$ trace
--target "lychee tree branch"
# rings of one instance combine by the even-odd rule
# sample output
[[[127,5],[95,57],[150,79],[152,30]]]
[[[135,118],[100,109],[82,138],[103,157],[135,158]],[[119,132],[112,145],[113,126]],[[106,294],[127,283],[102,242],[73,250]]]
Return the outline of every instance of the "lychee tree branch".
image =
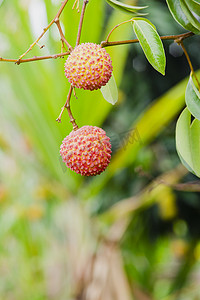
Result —
[[[121,41],[113,41],[109,42],[108,39],[108,38],[110,35],[110,33],[106,40],[101,42],[101,47],[105,48],[106,47],[122,45],[136,43],[140,42],[139,41],[138,39],[133,39]],[[163,40],[172,40],[176,41],[177,40],[182,41],[187,38],[192,36],[195,34],[192,32],[188,32],[186,33],[181,34],[177,35],[174,35],[160,36],[160,39]],[[118,26],[116,28],[116,25],[113,29],[117,28]],[[123,24],[122,22],[121,24]],[[130,20],[129,21],[130,23]]]
[[[21,63],[36,61],[40,60],[51,59],[51,58],[54,59],[58,57],[63,57],[70,54],[70,51],[65,51],[67,52],[45,56],[35,56],[31,58],[25,59],[21,59],[20,62]],[[137,39],[129,39],[131,40],[117,41],[110,41],[112,42],[106,41],[102,41],[101,43],[101,47],[103,48],[113,46],[123,45],[128,44],[137,43],[140,41]],[[160,36],[161,40],[172,40],[176,41],[177,39],[182,41],[185,39],[194,35],[192,32],[189,32],[185,33],[178,35]],[[0,56],[0,61],[5,62],[14,62],[14,63],[18,62],[18,59],[9,59],[1,57]]]
[[[19,59],[5,59],[0,56],[0,61],[9,62],[14,62],[18,64],[22,63],[48,59],[60,57],[64,57],[65,55],[69,55],[73,48],[68,42],[65,37],[61,26],[59,18],[65,7],[68,1],[69,0],[64,0],[59,10],[56,15],[46,28],[44,28],[42,33],[37,39],[29,48],[29,49],[20,56]],[[59,31],[60,36],[62,44],[62,48],[61,52],[63,52],[64,44],[66,44],[69,50],[63,53],[45,56],[36,56],[31,58],[23,59],[23,58],[36,44],[37,46],[39,41],[50,27],[55,23]],[[195,34],[191,32],[188,32],[183,34],[177,35],[163,36],[159,37],[163,40],[173,40],[182,46],[183,50],[185,54],[191,69],[192,74],[194,75],[198,84],[200,90],[200,85],[196,76],[193,68],[188,54],[183,44],[183,40]],[[139,41],[138,39],[134,39],[130,40],[109,42],[108,40],[115,29],[122,25],[134,21],[131,19],[116,25],[109,33],[105,41],[101,41],[101,47],[115,46],[125,44],[138,43]],[[64,105],[58,118],[57,119],[58,122],[61,122],[61,117],[66,107],[70,120],[73,126],[73,128],[75,131],[78,127],[72,114],[70,107],[70,100],[73,88],[71,85],[70,88],[65,105]],[[83,3],[80,19],[78,29],[76,44],[76,46],[79,45],[83,23],[86,7],[89,1],[90,0],[84,0]],[[79,4],[80,4],[78,0],[74,1],[73,10],[77,4],[77,10],[79,10]],[[40,47],[41,48],[44,46]]]
[[[160,39],[163,40],[172,40],[182,47],[183,51],[185,55],[191,70],[192,76],[193,74],[195,78],[198,86],[199,92],[200,90],[200,83],[196,75],[191,61],[188,53],[183,43],[184,39],[185,39],[194,35],[194,33],[192,32],[188,32],[178,35],[161,36]],[[110,42],[108,41],[111,35],[115,29],[124,24],[130,22],[134,19],[130,19],[130,20],[123,22],[115,26],[109,33],[105,41],[101,42],[101,46],[102,48],[104,47],[120,45],[133,43],[137,43],[140,41],[137,39],[128,40],[122,41],[118,41]]]
[[[30,62],[39,60],[52,59],[50,58],[54,59],[58,57],[63,57],[70,54],[70,51],[67,51],[67,52],[56,54],[51,55],[47,56],[35,56],[31,58],[27,59],[20,59],[20,63]],[[126,44],[138,43],[140,41],[137,39],[129,39],[131,40],[115,41],[110,41],[112,42],[107,41],[103,41],[100,43],[102,48],[113,46],[125,45]],[[177,42],[178,41],[179,43],[185,39],[190,37],[194,35],[194,33],[190,32],[186,32],[188,33],[185,33],[177,35],[173,35],[161,36],[161,40],[173,40]],[[0,63],[1,61],[6,62],[13,62],[19,64],[19,59],[9,59],[1,57],[0,58]]]

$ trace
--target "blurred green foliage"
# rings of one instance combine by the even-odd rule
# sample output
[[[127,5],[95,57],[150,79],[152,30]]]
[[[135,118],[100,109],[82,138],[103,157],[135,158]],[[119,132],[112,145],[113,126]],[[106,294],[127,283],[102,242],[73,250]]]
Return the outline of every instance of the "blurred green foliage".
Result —
[[[185,58],[173,42],[164,42],[167,58],[167,68],[165,77],[157,73],[146,60],[139,45],[127,45],[107,48],[113,62],[115,76],[119,90],[119,103],[114,107],[105,101],[99,91],[91,92],[76,91],[78,100],[72,97],[71,107],[79,126],[86,125],[102,126],[110,137],[113,145],[113,156],[109,168],[100,176],[93,178],[84,178],[66,169],[59,157],[59,147],[62,140],[72,129],[65,111],[61,125],[55,121],[65,101],[69,87],[64,74],[64,59],[49,60],[18,65],[1,62],[0,69],[0,217],[0,299],[12,300],[75,299],[91,299],[81,297],[81,288],[84,283],[83,277],[94,253],[105,258],[107,254],[103,241],[105,236],[112,241],[116,233],[112,228],[117,228],[118,237],[117,242],[125,271],[131,299],[199,299],[199,267],[200,257],[199,226],[200,206],[198,193],[178,190],[176,183],[196,180],[196,177],[182,169],[176,173],[179,162],[175,148],[174,135],[176,118],[184,106],[184,93],[190,71]],[[39,0],[35,1],[15,0],[10,2],[4,0],[0,6],[0,56],[8,58],[16,58],[23,53],[47,24],[52,20],[59,8],[60,1]],[[88,5],[84,21],[81,42],[101,42],[115,25],[127,19],[127,15],[111,8],[103,1],[91,0]],[[148,9],[150,21],[155,24],[160,35],[175,34],[185,31],[173,20],[164,1],[151,0]],[[79,14],[71,10],[72,4],[70,0],[60,18],[68,41],[74,46],[76,38]],[[54,25],[40,42],[45,44],[45,48],[34,47],[29,56],[59,53],[61,46],[57,30]],[[199,49],[199,37],[195,36],[184,42],[196,70],[200,64]],[[112,40],[120,40],[134,38],[132,27],[127,24],[116,30],[112,35]],[[135,143],[126,135],[134,129],[138,130],[139,138]],[[126,221],[123,233],[116,226],[122,221]],[[164,181],[155,180],[164,173]],[[117,283],[121,289],[123,279]],[[104,300],[111,299],[104,294]],[[116,273],[121,274],[119,266]],[[142,6],[147,1],[140,1]],[[129,299],[124,295],[123,300]]]

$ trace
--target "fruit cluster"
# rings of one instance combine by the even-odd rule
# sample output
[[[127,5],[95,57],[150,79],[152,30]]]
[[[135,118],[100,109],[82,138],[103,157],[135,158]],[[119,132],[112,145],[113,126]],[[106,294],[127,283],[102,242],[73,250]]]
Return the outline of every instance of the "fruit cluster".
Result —
[[[109,164],[111,156],[111,147],[110,140],[103,129],[93,126],[84,126],[76,130],[73,130],[63,141],[60,148],[60,154],[67,167],[79,174],[86,176],[94,176],[103,172]],[[65,63],[65,74],[72,86],[86,90],[94,90],[99,89],[107,83],[111,77],[113,68],[109,54],[99,45],[92,43],[86,43],[77,46],[71,53]]]

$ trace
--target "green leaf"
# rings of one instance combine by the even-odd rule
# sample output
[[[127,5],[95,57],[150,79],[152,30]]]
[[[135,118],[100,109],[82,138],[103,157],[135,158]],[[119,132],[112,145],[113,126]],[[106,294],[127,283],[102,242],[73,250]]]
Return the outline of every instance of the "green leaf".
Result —
[[[154,25],[148,20],[140,18],[136,19],[134,19],[133,28],[136,35],[138,39],[146,57],[152,66],[159,72],[164,75],[165,73],[166,59],[164,50],[162,42],[159,35],[158,34]]]
[[[186,104],[190,112],[193,116],[199,120],[200,120],[200,93],[196,87],[193,81],[192,77],[191,75],[186,89],[185,98]]]
[[[187,0],[185,1],[187,5],[191,11],[192,12],[196,14],[198,17],[200,14],[200,2],[198,3],[194,2],[196,1],[191,0]]]
[[[198,34],[199,32],[191,23],[188,19],[183,11],[179,0],[166,0],[167,3],[170,11],[175,20],[183,27],[188,30],[194,32],[192,33]]]
[[[106,85],[101,87],[101,89],[100,89],[103,96],[105,100],[113,105],[117,102],[118,98],[118,91],[116,83],[114,76],[113,74],[112,76]]]
[[[135,13],[142,15],[147,15],[144,13],[140,13],[139,11],[148,7],[149,6],[141,6],[143,7],[128,5],[126,4],[118,1],[116,0],[105,0],[109,3],[108,4],[115,8],[122,10],[124,12],[125,12],[136,14]]]
[[[194,0],[192,1],[198,4],[200,4],[200,0]]]
[[[199,160],[200,154],[200,121],[196,119],[195,118],[191,125],[191,115],[188,109],[186,107],[181,114],[177,122],[176,131],[176,146],[178,154],[182,162],[189,171],[194,173],[196,176],[200,177],[200,158]]]
[[[197,19],[196,19],[194,15],[186,3],[186,1],[184,0],[180,0],[181,5],[182,9],[185,14],[187,18],[190,22],[196,29],[200,31],[200,24]]]

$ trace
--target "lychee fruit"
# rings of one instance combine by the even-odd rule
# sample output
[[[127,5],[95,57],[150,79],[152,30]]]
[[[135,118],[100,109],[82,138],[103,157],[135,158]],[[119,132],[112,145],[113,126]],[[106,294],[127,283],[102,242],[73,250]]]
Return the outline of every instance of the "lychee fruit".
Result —
[[[106,136],[105,130],[95,126],[84,126],[76,130],[71,132],[63,141],[60,147],[60,152],[61,156],[67,167],[79,174],[86,176],[94,176],[99,174],[103,172],[109,164],[111,156],[111,149],[110,138]]]
[[[109,55],[104,48],[97,44],[91,43],[80,44],[80,45],[76,46],[67,59],[65,65],[65,74],[69,81],[73,87],[81,88],[85,90],[95,90],[99,89],[107,83],[111,77],[113,68],[111,59]]]

